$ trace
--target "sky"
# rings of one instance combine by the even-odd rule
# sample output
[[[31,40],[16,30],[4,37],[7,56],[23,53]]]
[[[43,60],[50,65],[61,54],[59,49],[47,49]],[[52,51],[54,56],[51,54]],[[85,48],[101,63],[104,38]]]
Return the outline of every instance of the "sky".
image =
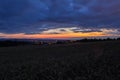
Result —
[[[120,0],[0,0],[0,38],[60,38],[58,39],[67,38],[76,38],[95,37],[120,37]]]

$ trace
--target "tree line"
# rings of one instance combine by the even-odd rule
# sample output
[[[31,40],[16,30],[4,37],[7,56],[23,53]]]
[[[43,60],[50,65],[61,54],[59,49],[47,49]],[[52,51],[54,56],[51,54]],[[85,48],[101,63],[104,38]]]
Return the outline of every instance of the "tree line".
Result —
[[[93,38],[95,39],[91,39],[83,38],[85,39],[75,40],[67,40],[61,41],[63,40],[57,40],[54,42],[55,41],[49,42],[40,41],[38,40],[36,44],[36,41],[31,41],[33,42],[29,41],[26,41],[22,40],[24,41],[14,40],[6,40],[0,41],[0,47],[5,47],[14,46],[27,45],[45,45],[58,44],[66,44],[78,42],[92,42],[105,41],[120,41],[120,38],[116,38],[112,39],[114,38],[99,39]]]

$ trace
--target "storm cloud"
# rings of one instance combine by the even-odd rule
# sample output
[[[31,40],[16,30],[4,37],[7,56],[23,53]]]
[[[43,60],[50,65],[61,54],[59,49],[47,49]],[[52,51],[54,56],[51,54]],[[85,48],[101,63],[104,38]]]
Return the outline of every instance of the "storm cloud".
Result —
[[[3,33],[36,33],[41,32],[47,29],[55,28],[72,27],[85,27],[94,28],[98,27],[111,28],[120,28],[120,0],[53,0],[55,1],[51,0],[0,0],[0,32]]]

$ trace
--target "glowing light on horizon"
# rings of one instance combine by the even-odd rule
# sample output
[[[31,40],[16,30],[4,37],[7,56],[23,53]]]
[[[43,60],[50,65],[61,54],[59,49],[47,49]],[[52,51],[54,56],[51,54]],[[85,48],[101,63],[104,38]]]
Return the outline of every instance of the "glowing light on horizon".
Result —
[[[81,38],[90,37],[88,38],[93,37],[113,37],[120,36],[120,34],[119,30],[115,29],[108,29],[104,28],[100,29],[83,29],[75,27],[70,27],[72,28],[60,28],[50,29],[40,32],[42,33],[30,34],[21,33],[15,34],[10,34],[0,33],[0,38],[20,38],[18,39],[23,38],[34,38],[32,39],[39,38],[43,38],[41,39],[46,38],[48,39],[49,38],[58,39],[73,38]]]

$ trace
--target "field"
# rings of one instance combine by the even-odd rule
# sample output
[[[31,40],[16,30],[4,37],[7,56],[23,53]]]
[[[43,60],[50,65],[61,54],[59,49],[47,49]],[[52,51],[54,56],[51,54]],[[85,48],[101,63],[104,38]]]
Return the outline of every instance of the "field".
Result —
[[[92,42],[64,44],[53,45],[41,46],[38,45],[22,46],[4,47],[0,47],[0,80],[120,80],[120,41],[105,41],[101,42]]]

